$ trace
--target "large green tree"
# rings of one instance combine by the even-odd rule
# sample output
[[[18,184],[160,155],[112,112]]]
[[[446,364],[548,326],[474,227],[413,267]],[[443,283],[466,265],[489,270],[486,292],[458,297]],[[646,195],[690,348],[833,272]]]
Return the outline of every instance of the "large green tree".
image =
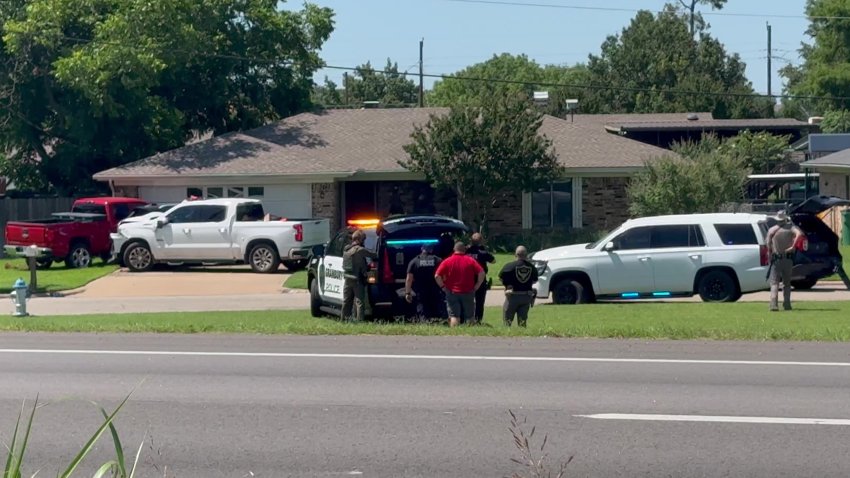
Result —
[[[356,68],[352,75],[346,75],[343,83],[342,102],[348,105],[362,106],[364,101],[378,101],[383,106],[400,106],[416,104],[418,100],[418,86],[404,73],[399,73],[398,64],[388,59],[386,65],[383,70],[375,70],[369,62]]]
[[[823,133],[850,133],[850,111],[846,110],[836,110],[834,111],[830,111],[826,113],[820,126]]]
[[[8,114],[0,125],[0,138],[8,155],[0,169],[18,183],[52,188],[66,193],[85,186],[95,172],[181,145],[198,132],[220,133],[252,127],[304,110],[309,104],[313,73],[322,65],[318,52],[334,28],[332,11],[308,3],[300,10],[280,10],[278,0],[169,0],[4,0],[0,9],[2,40],[0,47],[0,90]]]
[[[522,94],[530,99],[534,91],[548,91],[550,95],[549,106],[546,111],[551,114],[562,115],[565,106],[564,101],[569,98],[582,99],[584,92],[582,88],[555,86],[587,83],[587,69],[580,65],[569,67],[554,65],[542,66],[524,55],[514,55],[503,53],[454,73],[457,78],[449,78],[436,82],[428,97],[428,106],[479,106],[494,97],[512,94]],[[485,79],[497,81],[481,81]]]
[[[722,43],[710,35],[702,25],[698,25],[696,38],[689,31],[689,17],[669,4],[665,10],[657,14],[642,10],[619,35],[610,36],[603,44],[599,55],[591,55],[588,66],[592,82],[597,88],[587,95],[584,110],[605,113],[642,113],[710,111],[718,118],[741,118],[762,116],[772,109],[769,101],[754,99],[752,86],[745,76],[745,65],[737,54],[728,54]],[[679,90],[688,93],[673,93],[668,90]]]
[[[798,67],[789,66],[781,71],[786,80],[787,92],[792,95],[801,96],[830,97],[850,97],[850,29],[850,3],[845,0],[808,0],[805,12],[811,22],[806,34],[812,38],[812,44],[803,44],[800,51],[803,61]],[[843,109],[850,109],[850,101],[843,99],[803,99],[790,102],[789,109],[798,116],[807,116],[820,115],[830,110]]]
[[[436,187],[455,190],[462,205],[463,216],[479,230],[486,233],[492,209],[502,201],[514,200],[524,191],[534,190],[560,176],[562,172],[550,140],[538,133],[544,117],[523,95],[511,94],[492,98],[478,107],[455,107],[445,116],[432,115],[427,125],[415,128],[411,144],[404,146],[410,158],[399,163],[409,170],[421,173]]]
[[[687,13],[688,14],[689,30],[693,35],[697,30],[697,24],[704,25],[701,17],[697,9],[699,5],[707,5],[714,9],[721,10],[728,0],[678,0]]]

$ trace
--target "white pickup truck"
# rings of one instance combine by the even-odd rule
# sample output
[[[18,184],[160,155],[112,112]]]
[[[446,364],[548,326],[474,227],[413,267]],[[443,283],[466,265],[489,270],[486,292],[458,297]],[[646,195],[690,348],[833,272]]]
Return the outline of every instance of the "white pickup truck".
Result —
[[[266,214],[260,200],[228,198],[182,202],[163,215],[150,215],[148,220],[128,222],[119,225],[117,232],[111,235],[113,257],[133,272],[149,271],[155,263],[248,263],[254,272],[269,273],[276,271],[282,262],[290,271],[306,267],[312,247],[329,242],[329,221],[325,219],[274,219]]]

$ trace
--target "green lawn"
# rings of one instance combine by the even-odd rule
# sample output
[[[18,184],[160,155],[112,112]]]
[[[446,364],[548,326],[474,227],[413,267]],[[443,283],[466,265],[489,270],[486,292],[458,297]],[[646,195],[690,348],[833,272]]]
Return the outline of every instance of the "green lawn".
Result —
[[[623,338],[664,339],[839,341],[850,341],[850,302],[824,302],[820,303],[799,303],[793,312],[769,313],[765,303],[710,304],[698,303],[602,304],[579,306],[537,306],[532,310],[528,329],[508,328],[501,325],[499,308],[488,308],[484,326],[451,329],[443,325],[378,324],[374,323],[350,324],[327,318],[314,319],[305,311],[210,312],[196,313],[120,314],[85,316],[15,318],[10,316],[0,317],[0,331],[206,333],[294,334],[307,335],[446,335]]]
[[[106,265],[97,258],[91,267],[83,269],[70,269],[61,264],[55,264],[49,269],[37,271],[38,292],[52,292],[75,289],[83,286],[92,281],[114,272],[118,267],[114,265]],[[28,284],[30,280],[30,273],[25,259],[0,259],[0,293],[7,293],[11,291],[13,285],[18,278],[23,278]]]
[[[496,262],[489,265],[489,269],[488,278],[491,278],[494,286],[501,286],[501,283],[498,278],[498,275],[504,265],[514,259],[513,255],[507,254],[495,254]],[[282,286],[292,289],[307,289],[307,275],[306,271],[300,271],[289,276]]]

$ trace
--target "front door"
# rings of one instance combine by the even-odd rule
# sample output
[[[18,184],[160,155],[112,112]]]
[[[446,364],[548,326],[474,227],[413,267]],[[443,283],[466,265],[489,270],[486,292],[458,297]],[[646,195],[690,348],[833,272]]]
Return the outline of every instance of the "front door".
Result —
[[[168,223],[156,231],[158,258],[172,260],[207,260],[211,261],[231,259],[231,229],[227,221],[227,207],[223,205],[187,205],[176,209],[167,215]]]
[[[654,291],[654,283],[653,262],[650,254],[651,232],[649,227],[639,227],[625,231],[613,239],[614,249],[605,253],[601,256],[597,265],[598,281],[599,285],[597,295],[618,296],[626,298],[634,298],[632,294],[646,294]]]

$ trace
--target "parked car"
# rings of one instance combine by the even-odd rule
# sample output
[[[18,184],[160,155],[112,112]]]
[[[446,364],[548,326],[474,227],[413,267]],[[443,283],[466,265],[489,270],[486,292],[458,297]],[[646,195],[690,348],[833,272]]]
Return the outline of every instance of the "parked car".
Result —
[[[850,206],[850,201],[841,198],[828,196],[814,196],[794,207],[790,208],[788,212],[794,224],[798,226],[806,236],[798,245],[792,273],[792,285],[797,289],[810,289],[815,286],[818,281],[837,273],[842,276],[846,286],[850,289],[850,283],[843,268],[843,259],[839,249],[839,237],[818,217],[821,213],[836,206]],[[768,218],[768,228],[776,223],[774,218]]]
[[[627,221],[614,231],[595,243],[560,247],[534,253],[532,257],[540,276],[537,285],[537,297],[546,298],[551,294],[556,304],[586,303],[598,300],[682,297],[698,295],[706,302],[726,302],[738,300],[742,293],[768,289],[766,274],[769,261],[765,240],[768,216],[752,214],[694,214],[639,218]]]
[[[420,252],[423,244],[434,244],[434,255],[447,258],[452,253],[455,240],[470,231],[462,221],[447,217],[431,215],[410,215],[406,216],[396,216],[386,220],[356,220],[348,222],[348,227],[340,232],[326,245],[321,247],[313,254],[308,269],[308,284],[310,292],[310,305],[312,316],[318,317],[325,313],[340,316],[343,299],[343,282],[342,256],[345,248],[351,241],[351,234],[358,228],[367,233],[365,247],[378,253],[378,259],[370,262],[367,315],[386,318],[404,314],[408,306],[399,291],[404,288],[408,265]]]
[[[88,267],[96,255],[106,261],[110,258],[110,234],[116,231],[118,223],[127,217],[134,208],[146,205],[145,201],[133,198],[111,197],[77,199],[74,203],[70,212],[54,213],[51,218],[23,221],[10,221],[5,226],[5,251],[8,256],[23,256],[26,248],[34,244],[38,248],[37,263],[44,268],[49,267],[56,261],[64,261],[68,267],[79,268]]]
[[[254,272],[267,273],[276,271],[282,262],[290,271],[306,267],[312,246],[325,244],[329,238],[329,221],[325,219],[277,219],[266,214],[260,200],[228,198],[182,202],[160,217],[148,217],[148,220],[121,224],[112,236],[113,254],[132,272],[148,271],[157,263],[215,264],[248,263]]]

